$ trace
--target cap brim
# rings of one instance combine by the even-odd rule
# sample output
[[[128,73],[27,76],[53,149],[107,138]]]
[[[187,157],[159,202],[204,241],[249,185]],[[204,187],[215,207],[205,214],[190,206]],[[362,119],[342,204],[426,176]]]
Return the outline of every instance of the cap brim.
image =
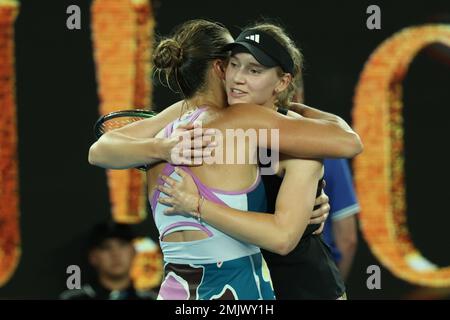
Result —
[[[263,66],[271,68],[279,65],[278,63],[263,51],[255,46],[249,43],[240,41],[241,42],[236,42],[228,44],[224,47],[224,51],[231,51],[235,48],[240,46],[244,48]]]

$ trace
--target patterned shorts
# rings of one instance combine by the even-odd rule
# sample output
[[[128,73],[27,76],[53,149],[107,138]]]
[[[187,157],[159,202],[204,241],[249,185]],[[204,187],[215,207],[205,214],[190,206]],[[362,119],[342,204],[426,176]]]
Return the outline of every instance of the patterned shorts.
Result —
[[[162,283],[158,297],[159,300],[274,300],[275,297],[269,271],[261,253],[228,261],[209,264],[180,264],[166,263],[164,267],[164,279]]]

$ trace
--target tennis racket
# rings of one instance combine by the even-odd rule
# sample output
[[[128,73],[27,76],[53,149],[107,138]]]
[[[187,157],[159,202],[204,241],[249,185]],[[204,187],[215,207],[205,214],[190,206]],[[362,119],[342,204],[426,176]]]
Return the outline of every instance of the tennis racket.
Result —
[[[97,140],[105,133],[122,127],[131,123],[149,118],[154,117],[157,113],[153,111],[141,109],[132,109],[128,110],[123,110],[112,112],[102,116],[98,119],[94,125],[94,135]],[[149,168],[146,166],[142,166],[137,168],[137,169],[145,171]]]
[[[124,110],[112,112],[102,116],[98,119],[94,125],[94,134],[96,139],[98,139],[105,133],[122,127],[131,123],[145,119],[150,118],[156,115],[157,113],[149,110],[139,109],[133,109],[129,110]]]

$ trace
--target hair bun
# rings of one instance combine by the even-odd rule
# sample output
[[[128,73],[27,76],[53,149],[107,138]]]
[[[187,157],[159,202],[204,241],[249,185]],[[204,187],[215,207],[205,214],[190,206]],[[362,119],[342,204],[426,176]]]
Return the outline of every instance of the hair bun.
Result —
[[[166,39],[161,41],[155,50],[153,60],[156,67],[162,69],[177,67],[180,65],[183,59],[183,51],[180,45],[176,40],[172,39]]]

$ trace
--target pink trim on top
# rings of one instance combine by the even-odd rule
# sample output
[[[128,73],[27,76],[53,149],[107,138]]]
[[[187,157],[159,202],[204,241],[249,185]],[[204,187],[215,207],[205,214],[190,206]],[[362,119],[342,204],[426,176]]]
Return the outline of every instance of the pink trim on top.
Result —
[[[192,176],[194,177],[195,176],[199,184],[200,184],[212,191],[217,193],[229,195],[234,195],[245,194],[250,192],[254,190],[259,184],[261,180],[260,170],[258,166],[257,171],[257,177],[254,183],[249,187],[245,189],[236,191],[228,191],[220,189],[213,188],[205,185],[196,177],[189,167],[187,167],[183,166],[182,168]]]
[[[155,211],[157,203],[157,200],[161,192],[157,189],[154,193],[150,203],[152,209],[153,217],[155,217]],[[168,176],[169,176],[173,173],[174,169],[174,168],[172,165],[168,164],[166,164],[161,173],[162,174]],[[159,176],[156,183],[157,187],[159,185],[164,185],[164,182]]]
[[[173,132],[173,128],[175,123],[175,121],[171,122],[167,127],[168,129],[166,133],[166,135],[167,133],[166,138],[171,136],[172,132]]]
[[[193,179],[196,185],[201,196],[208,200],[221,205],[228,206],[224,201],[217,197],[217,195],[208,187],[202,183],[199,179],[189,168],[182,166],[180,166],[180,168],[190,175]]]
[[[202,196],[206,199],[221,205],[228,206],[228,205],[215,195],[213,191],[203,184],[199,179],[191,170],[184,166],[180,166],[181,170],[182,169],[191,176],[196,184],[200,194]],[[152,208],[153,217],[155,217],[156,207],[158,198],[161,192],[157,189],[154,193],[150,203]],[[168,163],[163,169],[161,173],[169,177],[174,171],[174,166]],[[164,181],[160,178],[157,179],[157,185],[164,185]]]
[[[201,107],[197,109],[191,116],[189,122],[194,122],[207,107]]]
[[[215,203],[227,206],[228,205],[215,195],[212,191],[208,189],[208,187],[201,183],[199,179],[189,170],[183,170],[186,172],[192,177],[198,188],[200,194],[206,199],[215,202]],[[152,198],[150,202],[153,214],[153,218],[155,215],[157,202],[160,192],[158,189],[154,193]],[[168,163],[163,169],[161,173],[169,177],[174,171],[174,166]],[[164,181],[160,178],[157,179],[157,185],[163,185]],[[186,167],[179,167],[182,169],[186,169]]]
[[[207,107],[206,106],[204,107],[198,108],[197,110],[188,117],[190,123],[196,120],[200,115]],[[173,132],[174,128],[174,123],[175,125],[176,120],[168,124],[165,128],[165,137],[169,137]]]
[[[196,227],[205,232],[208,236],[208,237],[212,237],[213,235],[213,233],[208,229],[204,226],[199,223],[191,222],[186,222],[177,222],[170,225],[165,228],[161,233],[160,239],[161,239],[165,236],[167,232],[177,227],[182,226],[189,226]]]
[[[169,137],[171,132],[171,128],[173,124],[173,123],[174,122],[170,123],[164,128],[164,136],[165,138]]]

